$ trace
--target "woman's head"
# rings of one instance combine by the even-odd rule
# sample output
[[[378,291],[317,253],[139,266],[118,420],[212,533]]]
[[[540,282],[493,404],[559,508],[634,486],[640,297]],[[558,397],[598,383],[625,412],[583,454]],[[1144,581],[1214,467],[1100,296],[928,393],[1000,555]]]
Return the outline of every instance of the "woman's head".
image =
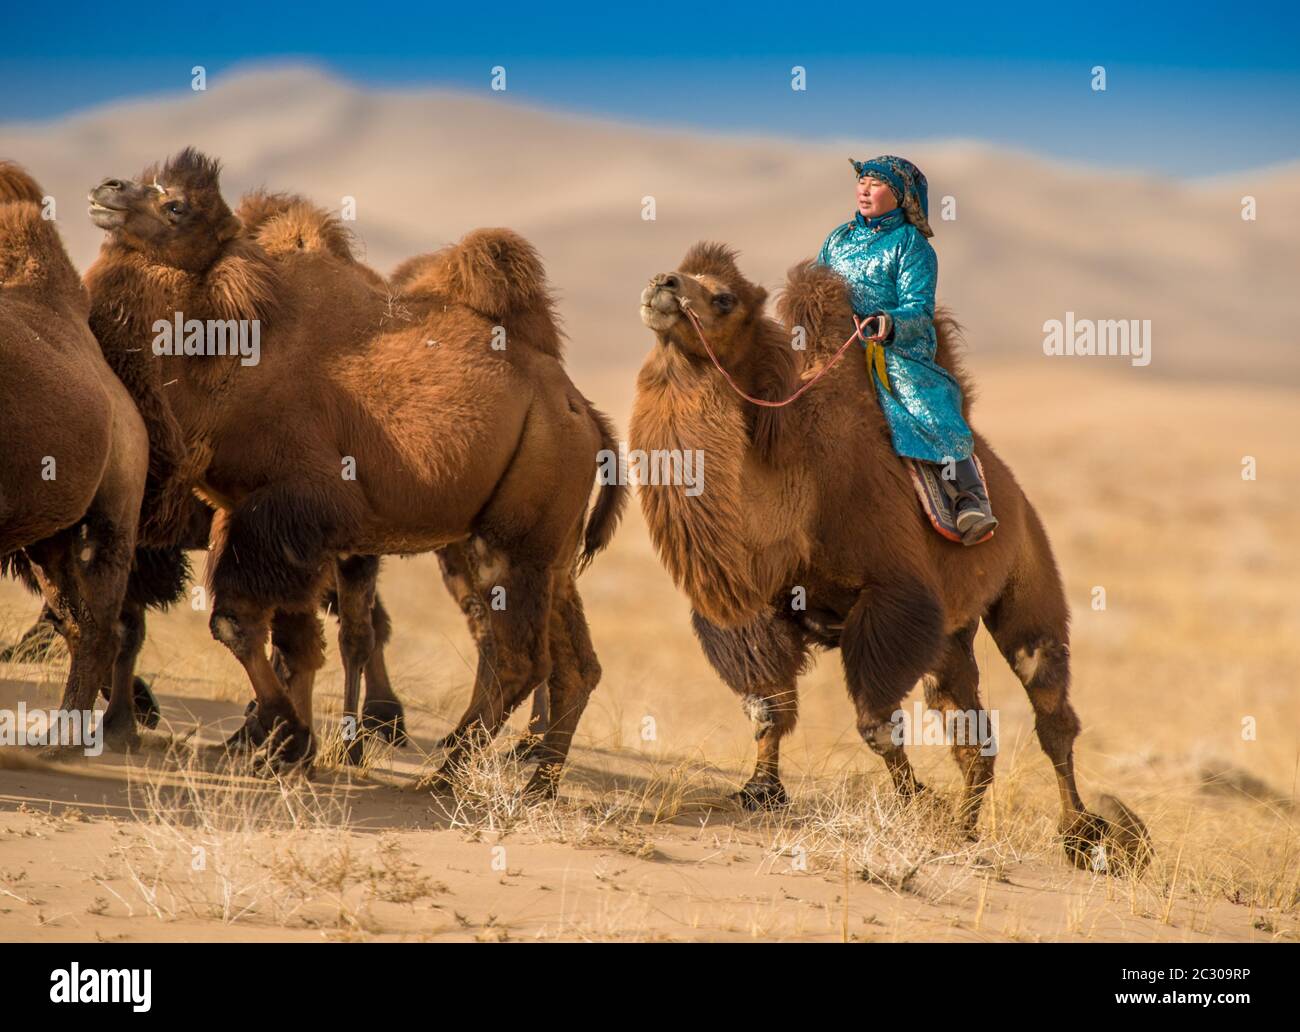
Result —
[[[859,211],[866,217],[874,217],[885,213],[896,207],[901,207],[908,221],[927,237],[934,236],[928,222],[928,183],[923,173],[911,161],[892,155],[882,155],[866,161],[849,159],[854,168],[857,181],[856,192]]]

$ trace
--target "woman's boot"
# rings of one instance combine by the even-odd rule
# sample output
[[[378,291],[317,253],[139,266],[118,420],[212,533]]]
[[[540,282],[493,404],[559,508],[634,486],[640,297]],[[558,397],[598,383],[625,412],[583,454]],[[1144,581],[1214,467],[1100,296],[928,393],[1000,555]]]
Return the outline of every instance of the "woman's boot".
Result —
[[[970,546],[978,543],[999,524],[992,512],[991,505],[973,458],[968,458],[956,463],[956,497],[955,506],[957,531],[962,535],[962,545]]]

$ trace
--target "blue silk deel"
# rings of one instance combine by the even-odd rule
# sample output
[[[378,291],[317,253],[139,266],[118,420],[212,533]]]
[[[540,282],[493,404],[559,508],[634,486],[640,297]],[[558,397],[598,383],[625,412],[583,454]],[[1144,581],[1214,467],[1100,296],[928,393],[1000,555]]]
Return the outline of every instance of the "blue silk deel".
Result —
[[[860,319],[883,312],[893,320],[893,335],[884,350],[888,379],[887,387],[873,369],[870,373],[882,408],[889,424],[893,445],[898,455],[938,463],[969,458],[973,443],[970,429],[962,415],[961,387],[948,372],[934,362],[937,342],[933,323],[938,258],[924,234],[909,221],[900,207],[870,220],[859,214],[829,234],[816,260],[840,274],[848,283],[853,309]]]

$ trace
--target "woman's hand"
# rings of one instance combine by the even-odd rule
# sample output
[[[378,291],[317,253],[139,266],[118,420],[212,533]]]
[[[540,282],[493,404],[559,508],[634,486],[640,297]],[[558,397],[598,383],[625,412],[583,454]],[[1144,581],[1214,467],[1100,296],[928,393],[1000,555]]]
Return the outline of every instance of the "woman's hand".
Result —
[[[869,334],[867,339],[878,342],[884,342],[892,335],[892,319],[887,313],[879,313],[867,318],[864,322],[864,329],[870,329],[874,324],[874,331]]]

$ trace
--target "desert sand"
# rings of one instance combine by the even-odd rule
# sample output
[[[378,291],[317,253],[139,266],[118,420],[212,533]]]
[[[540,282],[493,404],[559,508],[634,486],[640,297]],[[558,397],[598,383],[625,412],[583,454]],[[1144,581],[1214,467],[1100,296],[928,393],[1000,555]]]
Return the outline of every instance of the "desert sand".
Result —
[[[753,764],[751,725],[694,644],[686,605],[657,561],[635,505],[612,545],[580,582],[605,676],[582,723],[558,803],[527,809],[516,798],[523,779],[499,742],[456,800],[420,788],[440,758],[432,743],[460,716],[472,679],[473,645],[428,556],[386,560],[380,586],[395,623],[388,663],[411,724],[412,748],[372,747],[360,772],[324,757],[310,780],[264,781],[221,768],[214,746],[238,725],[249,692],[242,671],[189,604],[152,617],[140,668],[160,698],[165,721],[139,754],[55,761],[30,748],[0,748],[0,940],[301,940],[360,939],[1293,941],[1300,937],[1300,838],[1295,795],[1300,739],[1299,551],[1294,547],[1300,366],[1286,330],[1296,323],[1291,234],[1300,210],[1300,169],[1187,184],[1065,167],[978,144],[732,140],[594,121],[451,94],[367,94],[307,71],[260,72],[197,97],[115,106],[40,127],[0,127],[0,152],[24,162],[58,201],[59,226],[80,268],[92,260],[99,236],[81,211],[85,187],[192,143],[225,158],[227,196],[256,185],[299,190],[332,207],[357,199],[356,237],[380,271],[480,224],[511,225],[538,243],[561,297],[574,381],[625,430],[636,370],[651,341],[635,312],[640,286],[702,236],[738,246],[747,273],[775,291],[790,263],[812,254],[849,206],[848,154],[901,149],[928,171],[935,197],[956,196],[958,219],[935,222],[942,298],[967,326],[970,365],[981,388],[972,419],[1010,464],[1049,529],[1073,608],[1074,703],[1085,725],[1076,750],[1084,799],[1118,794],[1150,824],[1157,859],[1141,878],[1112,878],[1071,868],[1055,840],[1056,792],[1022,689],[983,631],[976,643],[985,702],[999,711],[1001,748],[978,843],[951,835],[958,774],[943,746],[912,746],[910,756],[937,799],[900,812],[880,761],[858,740],[834,652],[801,681],[801,723],[782,751],[793,805],[777,815],[745,815],[728,800]],[[1153,362],[1043,356],[1041,324],[1070,310],[1084,317],[1152,319]],[[0,665],[0,708],[58,704],[66,660]],[[13,641],[36,614],[38,602],[8,581],[0,585],[0,641]],[[318,724],[332,729],[343,685],[330,621],[328,663],[318,679]],[[1242,195],[1258,197],[1258,222],[1239,219]],[[657,220],[641,219],[644,196],[655,197]]]

